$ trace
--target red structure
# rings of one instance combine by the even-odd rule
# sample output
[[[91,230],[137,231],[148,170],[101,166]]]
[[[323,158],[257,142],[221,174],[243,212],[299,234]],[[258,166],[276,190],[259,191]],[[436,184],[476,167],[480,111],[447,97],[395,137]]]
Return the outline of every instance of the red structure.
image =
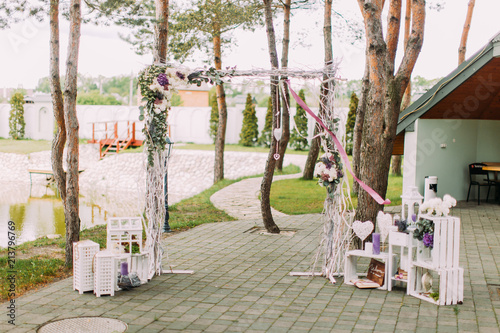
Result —
[[[108,154],[113,153],[117,153],[131,146],[140,146],[143,144],[143,140],[136,140],[135,135],[136,128],[136,123],[132,121],[123,121],[121,122],[114,121],[110,122],[96,122],[92,123],[92,140],[89,140],[89,143],[99,143],[100,148],[99,150],[101,159]],[[125,128],[124,126],[118,123],[126,123]]]

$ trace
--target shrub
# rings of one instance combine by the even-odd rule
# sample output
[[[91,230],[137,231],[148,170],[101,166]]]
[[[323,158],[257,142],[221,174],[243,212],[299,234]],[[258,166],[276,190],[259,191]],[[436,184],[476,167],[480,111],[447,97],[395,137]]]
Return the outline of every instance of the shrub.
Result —
[[[9,119],[9,127],[10,129],[9,134],[13,139],[18,140],[24,138],[25,132],[24,110],[24,106],[25,102],[23,93],[17,92],[12,95],[10,100],[11,108]]]
[[[253,146],[257,142],[258,136],[258,127],[255,107],[253,103],[252,98],[249,93],[247,96],[245,108],[243,112],[243,124],[240,135],[240,139],[239,143],[245,146]]]
[[[294,118],[296,129],[295,126],[292,130],[290,138],[290,145],[293,149],[302,151],[307,149],[308,145],[308,138],[307,140],[308,132],[308,122],[305,110],[301,106],[297,104],[296,111]],[[301,99],[305,102],[305,94],[303,89],[301,89],[298,94]]]
[[[270,147],[272,140],[271,134],[272,128],[272,122],[273,118],[272,111],[272,101],[270,96],[268,99],[268,103],[265,121],[265,125],[261,133],[261,135],[258,141],[258,144],[262,146]]]

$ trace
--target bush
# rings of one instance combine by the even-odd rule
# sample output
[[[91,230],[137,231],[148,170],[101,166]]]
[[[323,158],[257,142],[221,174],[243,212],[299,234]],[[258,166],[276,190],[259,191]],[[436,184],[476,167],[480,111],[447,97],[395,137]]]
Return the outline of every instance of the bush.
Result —
[[[271,134],[272,128],[273,115],[272,114],[272,102],[271,97],[268,97],[268,102],[264,128],[261,133],[261,135],[258,141],[259,145],[263,146],[270,147],[272,140]]]
[[[296,114],[294,117],[294,121],[296,126],[292,130],[290,138],[290,145],[293,149],[302,151],[307,149],[308,145],[308,138],[307,140],[308,132],[308,122],[305,110],[301,106],[297,104],[296,110]],[[301,89],[298,94],[301,99],[305,102],[305,94],[303,89]]]
[[[245,146],[253,146],[257,142],[258,136],[258,127],[255,107],[253,103],[252,98],[250,94],[247,95],[245,110],[243,112],[243,124],[240,135],[240,139],[239,143]]]
[[[21,92],[17,92],[12,95],[10,100],[11,108],[9,119],[9,127],[10,129],[9,134],[12,138],[16,140],[23,139],[25,134],[24,108],[25,101],[24,100],[24,96]]]

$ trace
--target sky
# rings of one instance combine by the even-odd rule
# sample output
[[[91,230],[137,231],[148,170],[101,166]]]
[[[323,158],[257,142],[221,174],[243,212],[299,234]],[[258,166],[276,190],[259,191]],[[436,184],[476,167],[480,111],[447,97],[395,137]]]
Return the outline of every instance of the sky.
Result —
[[[0,30],[0,88],[34,88],[40,78],[49,76],[49,31],[48,22],[40,23],[33,20],[28,20],[5,30]],[[423,47],[412,75],[418,75],[430,79],[442,77],[450,73],[457,65],[459,44],[467,10],[468,0],[447,0],[442,11],[427,10]],[[100,75],[107,77],[118,75],[135,75],[152,62],[151,55],[143,56],[136,55],[129,44],[118,37],[119,28],[87,25],[82,28],[79,62],[79,73],[96,77]],[[291,20],[291,44],[289,68],[311,70],[323,67],[322,13],[319,9],[316,13],[294,14]],[[269,69],[270,63],[267,48],[267,41],[264,29],[258,29],[253,32],[238,32],[234,34],[236,45],[223,54],[223,66],[235,66],[239,69]],[[500,30],[500,21],[498,15],[500,8],[500,0],[476,0],[468,41],[466,59],[490,41]],[[346,80],[361,79],[364,69],[364,41],[353,45],[344,37],[334,37],[334,56],[339,64],[339,76]],[[334,9],[345,16],[361,21],[357,0],[334,0]],[[65,22],[61,28],[61,74],[64,74],[64,61],[66,57],[68,27]],[[203,62],[195,60],[185,64],[191,68],[203,66]],[[281,37],[279,16],[275,21],[278,40]],[[278,45],[278,52],[282,46]]]

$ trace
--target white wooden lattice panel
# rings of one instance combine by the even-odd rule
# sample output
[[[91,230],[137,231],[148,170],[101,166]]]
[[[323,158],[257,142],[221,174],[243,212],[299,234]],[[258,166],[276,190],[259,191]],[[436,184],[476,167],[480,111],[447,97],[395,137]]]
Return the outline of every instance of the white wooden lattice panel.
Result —
[[[142,220],[140,217],[122,217],[120,218],[110,218],[107,227],[107,249],[113,251],[118,246],[124,247],[128,245],[128,253],[132,253],[132,248],[135,243],[139,248],[139,253],[142,253],[142,229],[143,231]]]
[[[95,254],[99,252],[99,244],[96,243],[90,240],[85,240],[73,243],[73,290],[78,290],[81,295],[86,291],[94,291],[94,277],[92,264]]]
[[[95,255],[94,266],[94,292],[97,297],[99,297],[102,295],[109,295],[114,296],[117,280],[117,273],[115,263],[115,255],[108,251],[100,251]]]

